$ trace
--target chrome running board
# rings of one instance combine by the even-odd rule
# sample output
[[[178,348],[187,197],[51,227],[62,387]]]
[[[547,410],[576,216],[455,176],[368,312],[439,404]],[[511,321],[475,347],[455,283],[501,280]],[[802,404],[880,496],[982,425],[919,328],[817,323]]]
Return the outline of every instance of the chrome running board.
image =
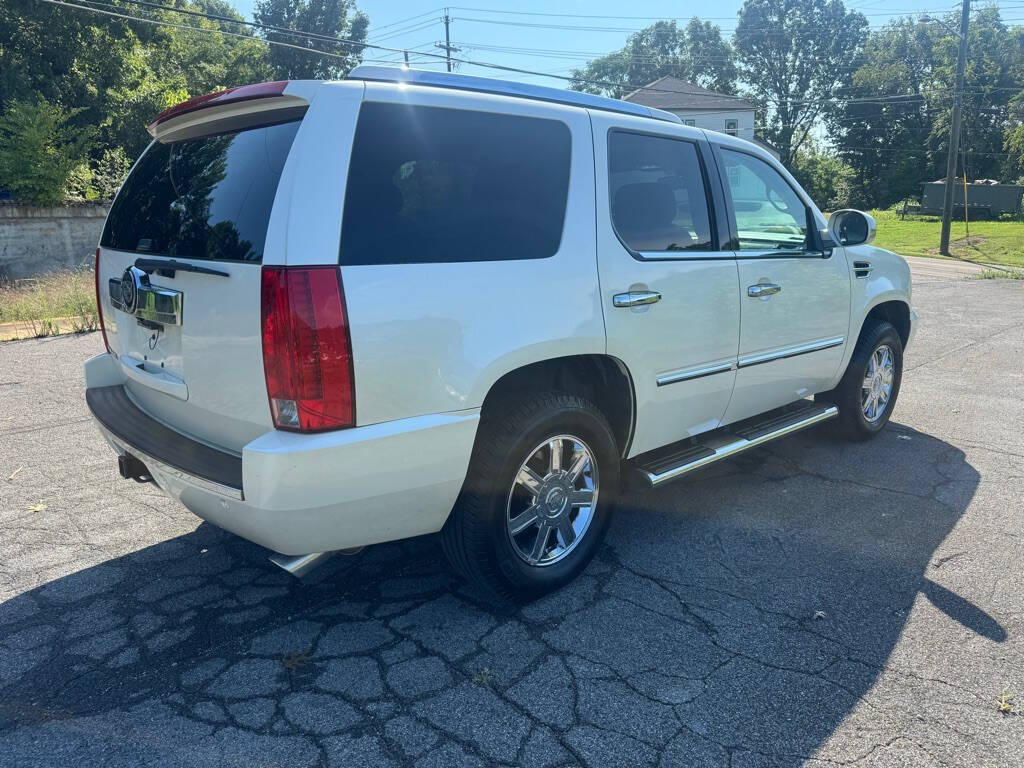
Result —
[[[722,460],[730,458],[745,451],[836,417],[839,412],[836,406],[830,404],[802,401],[729,426],[685,442],[635,459],[632,463],[648,486],[657,486]]]

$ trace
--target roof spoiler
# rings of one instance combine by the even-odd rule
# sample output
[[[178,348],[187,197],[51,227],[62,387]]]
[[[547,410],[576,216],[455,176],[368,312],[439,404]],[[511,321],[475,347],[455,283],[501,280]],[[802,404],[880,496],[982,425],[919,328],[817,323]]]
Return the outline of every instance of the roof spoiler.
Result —
[[[163,111],[147,126],[147,131],[158,141],[176,140],[202,135],[240,129],[267,122],[267,112],[285,112],[273,116],[274,122],[300,118],[308,106],[308,100],[285,93],[290,81],[276,81],[240,86],[192,98]]]

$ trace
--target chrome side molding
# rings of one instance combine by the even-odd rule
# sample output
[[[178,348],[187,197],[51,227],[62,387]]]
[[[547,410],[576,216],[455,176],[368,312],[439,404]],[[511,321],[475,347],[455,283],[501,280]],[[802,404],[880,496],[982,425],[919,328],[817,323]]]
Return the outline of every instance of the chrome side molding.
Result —
[[[731,371],[736,366],[735,361],[729,361],[725,362],[701,366],[694,368],[682,369],[665,373],[657,376],[656,381],[657,386],[659,387],[678,382],[691,380],[720,373]]]
[[[846,337],[838,336],[780,349],[769,352],[743,356],[738,359],[738,368],[765,363],[780,359],[788,358],[823,350],[842,345]]]

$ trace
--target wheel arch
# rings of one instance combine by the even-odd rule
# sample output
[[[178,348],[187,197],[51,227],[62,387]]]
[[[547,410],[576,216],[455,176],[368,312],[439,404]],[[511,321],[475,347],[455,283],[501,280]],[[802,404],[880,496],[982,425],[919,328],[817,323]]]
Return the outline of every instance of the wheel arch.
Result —
[[[910,306],[905,297],[891,295],[879,297],[864,316],[858,336],[858,340],[871,325],[873,321],[882,320],[890,323],[895,327],[905,349],[910,339],[911,325]]]
[[[612,428],[620,454],[626,457],[631,443],[636,419],[635,392],[632,378],[625,363],[615,357],[605,354],[579,354],[546,359],[523,365],[505,373],[494,382],[486,393],[481,410],[481,418],[487,418],[504,400],[539,391],[555,391],[578,395],[592,402],[604,414]]]

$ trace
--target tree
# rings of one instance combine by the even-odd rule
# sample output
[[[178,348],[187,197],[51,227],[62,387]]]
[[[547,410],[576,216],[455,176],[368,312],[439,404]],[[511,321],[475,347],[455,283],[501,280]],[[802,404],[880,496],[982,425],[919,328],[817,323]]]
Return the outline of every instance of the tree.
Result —
[[[0,121],[0,186],[9,190],[17,200],[37,205],[58,205],[64,202],[70,185],[81,175],[93,137],[93,132],[72,127],[69,122],[75,113],[41,99],[18,101],[6,103]],[[88,169],[85,165],[84,174],[88,175]]]
[[[854,201],[855,180],[856,172],[851,166],[831,152],[825,150],[812,141],[807,141],[795,155],[790,169],[794,176],[816,204],[824,210],[832,211],[861,204]]]
[[[272,78],[266,43],[251,35],[250,27],[236,23],[244,20],[225,0],[175,0],[176,7],[224,16],[227,21],[184,16],[173,11],[134,7],[123,9],[126,13],[196,27],[195,31],[91,15],[83,11],[47,5],[34,0],[3,0],[0,4],[0,103],[39,97],[56,104],[75,105],[72,125],[99,131],[92,159],[99,160],[104,148],[122,147],[131,158],[137,157],[149,140],[144,126],[161,110],[186,98],[230,86]],[[218,33],[222,29],[244,35],[242,39]]]
[[[365,41],[369,21],[367,16],[356,9],[353,0],[257,0],[254,15],[256,23],[280,30],[302,30],[322,37],[266,30],[262,33],[266,39],[303,47],[316,48],[334,55],[315,54],[280,46],[271,46],[270,59],[277,79],[334,79],[344,75],[361,60],[363,47],[357,44]],[[351,43],[331,42],[321,37],[338,38],[357,42]]]
[[[817,120],[834,109],[834,97],[849,81],[861,47],[867,35],[867,20],[858,11],[847,12],[840,0],[746,0],[740,11],[734,42],[742,80],[749,85],[751,94],[765,109],[765,137],[779,149],[782,162],[790,166],[796,152],[807,139]]]
[[[720,28],[693,18],[685,28],[679,28],[674,21],[660,21],[631,35],[622,49],[588,62],[587,66],[573,71],[573,80],[570,87],[576,90],[618,98],[663,76],[673,76],[722,93],[732,94],[736,92],[737,71],[731,46],[722,38]]]
[[[849,88],[843,91],[843,104],[829,116],[829,135],[835,147],[856,172],[855,198],[865,205],[884,207],[921,193],[921,182],[945,177],[958,41],[956,36],[942,25],[901,19],[873,32],[866,42]],[[1024,100],[1015,100],[1024,71],[1024,35],[1020,29],[1007,29],[996,8],[983,8],[973,13],[969,30],[961,140],[969,178],[1016,178],[1024,168]],[[947,17],[947,26],[955,28],[959,21],[958,13]]]
[[[864,207],[885,207],[920,192],[920,181],[939,177],[946,159],[927,152],[937,106],[949,107],[951,93],[935,77],[934,46],[943,30],[935,24],[922,24],[902,18],[871,34],[863,49],[860,65],[854,73],[850,87],[842,91],[845,101],[829,115],[830,136],[835,147],[854,170],[855,187],[854,198]]]

